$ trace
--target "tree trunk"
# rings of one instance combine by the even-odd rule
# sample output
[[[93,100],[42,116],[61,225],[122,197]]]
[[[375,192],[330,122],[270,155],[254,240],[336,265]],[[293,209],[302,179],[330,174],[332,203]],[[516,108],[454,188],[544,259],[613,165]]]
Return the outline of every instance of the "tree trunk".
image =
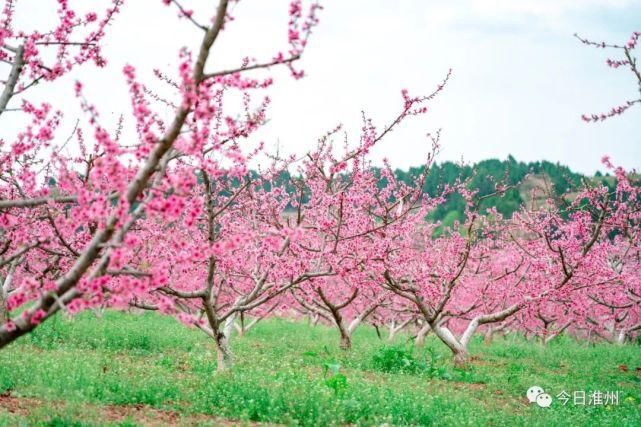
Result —
[[[320,319],[320,316],[317,314],[315,314],[310,317],[310,323],[312,327],[318,326],[317,325]]]
[[[415,346],[420,347],[424,345],[426,335],[428,334],[431,329],[431,327],[427,323],[419,330],[415,339]]]
[[[625,342],[627,335],[627,330],[624,328],[622,328],[615,337],[615,343],[618,345],[623,345]]]
[[[7,307],[7,301],[8,295],[11,291],[13,284],[12,285],[15,270],[19,260],[15,260],[10,264],[8,275],[0,280],[0,320],[3,324],[10,320],[10,313]]]
[[[454,366],[457,368],[464,368],[466,367],[468,363],[469,355],[468,351],[465,349],[455,349],[454,351],[453,349],[454,355]]]
[[[217,354],[217,372],[225,372],[232,368],[233,364],[233,356],[229,344],[229,340],[234,323],[236,319],[236,315],[234,314],[227,317],[221,328],[219,323],[217,328],[212,328],[213,334],[215,338]]]
[[[488,328],[484,335],[484,344],[487,345],[491,345],[491,344],[493,340],[494,332],[495,332],[494,329],[490,328]]]
[[[467,348],[458,340],[456,338],[448,328],[436,325],[432,325],[432,329],[437,337],[452,350],[454,361],[454,366],[458,368],[462,368],[466,366],[468,361],[469,355]]]
[[[342,318],[338,312],[333,313],[335,324],[340,334],[340,346],[339,344],[341,350],[350,350],[352,346],[351,339],[351,330],[345,326]]]
[[[5,293],[3,289],[0,288],[0,322],[5,323],[10,319],[10,314],[8,310],[7,310]]]
[[[398,324],[394,321],[391,322],[389,326],[389,333],[387,341],[391,343],[394,339],[396,336],[396,334],[407,326],[411,320],[412,319],[408,319],[402,322],[403,323]]]
[[[387,340],[388,344],[389,343],[393,342],[394,339],[396,334],[396,330],[394,329],[390,329]]]
[[[240,325],[237,329],[236,327],[238,337],[241,338],[245,335],[246,329],[245,331],[244,325]]]
[[[340,349],[343,350],[350,350],[352,346],[351,337],[347,332],[343,331],[341,331],[340,344]]]
[[[246,331],[245,320],[244,312],[241,312],[239,316],[239,324],[236,328],[239,337],[243,337]]]
[[[231,351],[229,347],[229,338],[219,331],[216,335],[217,362],[217,372],[223,372],[227,371],[231,369],[233,365],[233,357]]]

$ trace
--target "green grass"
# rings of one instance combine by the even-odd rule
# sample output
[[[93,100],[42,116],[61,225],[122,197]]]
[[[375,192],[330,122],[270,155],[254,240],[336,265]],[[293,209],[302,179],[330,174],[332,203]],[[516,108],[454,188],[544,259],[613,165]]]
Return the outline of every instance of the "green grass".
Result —
[[[108,312],[100,319],[87,312],[71,321],[58,317],[0,353],[0,391],[28,409],[8,412],[0,396],[0,425],[40,425],[135,424],[144,417],[177,417],[176,423],[220,425],[224,421],[275,423],[290,425],[509,425],[592,425],[641,426],[641,346],[588,345],[563,337],[546,348],[519,338],[500,339],[488,346],[476,339],[470,348],[475,359],[468,370],[454,370],[447,349],[431,336],[423,349],[412,349],[401,334],[392,348],[379,340],[373,330],[362,328],[354,336],[354,349],[348,353],[338,350],[338,337],[334,329],[275,319],[260,324],[244,337],[232,337],[236,365],[230,373],[217,374],[213,343],[201,332],[184,328],[174,320],[152,314],[136,315]],[[562,406],[556,399],[550,409],[528,404],[524,393],[531,385],[539,385],[552,395],[577,390],[620,391],[620,405],[602,406]],[[110,414],[124,408],[136,408],[135,415],[118,422]]]

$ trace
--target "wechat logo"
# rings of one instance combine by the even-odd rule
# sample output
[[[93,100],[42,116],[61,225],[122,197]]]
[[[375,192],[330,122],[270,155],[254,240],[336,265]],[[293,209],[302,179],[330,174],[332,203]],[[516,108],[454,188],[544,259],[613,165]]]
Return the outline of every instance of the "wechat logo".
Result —
[[[538,406],[546,408],[551,406],[552,401],[552,397],[548,394],[544,392],[542,388],[538,386],[532,386],[527,390],[526,395],[530,403],[536,403]]]

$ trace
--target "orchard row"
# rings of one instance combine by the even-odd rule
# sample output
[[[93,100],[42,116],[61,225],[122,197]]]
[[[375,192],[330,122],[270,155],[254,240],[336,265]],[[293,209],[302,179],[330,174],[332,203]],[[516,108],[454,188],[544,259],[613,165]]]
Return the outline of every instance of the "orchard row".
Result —
[[[13,29],[13,3],[4,3],[1,58],[12,66],[0,103],[0,114],[23,114],[24,129],[1,140],[0,161],[0,347],[5,346],[61,311],[70,315],[89,309],[154,310],[210,335],[218,350],[220,370],[233,364],[228,340],[235,325],[242,332],[266,316],[304,316],[336,326],[341,348],[350,349],[352,332],[362,324],[388,325],[391,333],[413,324],[418,344],[431,331],[451,350],[456,363],[467,363],[469,340],[477,333],[517,331],[549,341],[564,331],[580,339],[602,339],[618,343],[636,337],[641,329],[641,188],[632,175],[602,159],[617,179],[613,189],[588,181],[568,194],[531,194],[532,201],[507,219],[494,209],[480,209],[484,198],[500,197],[512,188],[496,181],[494,193],[482,196],[464,180],[443,187],[437,196],[420,191],[439,146],[439,134],[430,136],[422,172],[409,184],[397,180],[389,164],[373,170],[370,153],[398,126],[428,112],[428,104],[445,88],[450,74],[427,96],[414,96],[402,90],[398,114],[382,128],[364,116],[358,141],[351,142],[340,126],[320,138],[315,149],[299,156],[283,157],[262,144],[252,144],[254,134],[266,121],[269,98],[263,94],[275,81],[260,74],[270,67],[286,66],[297,79],[304,73],[293,65],[301,58],[321,6],[290,2],[285,52],[263,62],[245,59],[238,69],[209,72],[209,57],[221,31],[232,23],[228,0],[221,0],[209,21],[172,0],[162,2],[176,10],[183,22],[202,34],[200,46],[181,50],[176,75],[155,70],[155,81],[142,82],[134,65],[122,70],[130,94],[131,114],[112,132],[103,125],[100,104],[93,104],[78,81],[74,90],[84,115],[69,139],[56,132],[65,116],[50,103],[36,105],[23,97],[17,112],[7,107],[35,84],[52,82],[90,61],[104,67],[101,44],[110,22],[118,16],[123,2],[116,0],[104,14],[93,12],[82,15],[61,0],[55,27],[27,34]],[[456,194],[467,202],[463,219],[447,229],[427,220],[431,212]],[[638,36],[634,34],[625,54],[635,48]],[[258,174],[249,169],[258,161],[261,165]],[[287,170],[292,182],[279,180]]]

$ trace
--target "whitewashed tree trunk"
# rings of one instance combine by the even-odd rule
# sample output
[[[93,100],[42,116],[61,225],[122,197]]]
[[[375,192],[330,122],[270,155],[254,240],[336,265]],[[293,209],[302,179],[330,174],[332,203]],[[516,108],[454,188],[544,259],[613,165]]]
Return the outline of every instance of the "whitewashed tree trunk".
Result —
[[[217,368],[218,372],[224,372],[230,370],[233,365],[233,356],[229,344],[230,336],[237,316],[236,312],[228,317],[223,324],[221,329],[215,332],[215,337],[217,353]]]
[[[388,325],[389,329],[389,333],[387,341],[391,343],[394,339],[397,333],[407,326],[411,321],[413,319],[409,318],[397,325],[395,321],[393,321]]]
[[[480,325],[501,322],[513,314],[520,310],[521,306],[516,304],[494,313],[476,316],[468,325],[460,339],[457,339],[451,331],[446,327],[441,325],[437,321],[431,324],[432,329],[437,337],[447,345],[453,353],[455,366],[459,367],[463,366],[467,363],[469,356],[468,346],[473,335]]]
[[[217,359],[217,372],[223,372],[227,371],[231,369],[233,365],[233,357],[231,351],[229,347],[229,337],[225,336],[221,331],[216,336],[215,343],[216,341]]]
[[[464,345],[458,340],[456,338],[448,328],[440,325],[432,325],[432,329],[437,337],[452,351],[454,358],[454,363],[456,367],[462,367],[466,365],[468,361],[469,355],[466,345]]]
[[[313,327],[317,326],[319,322],[320,318],[320,315],[314,313],[310,315],[310,325]]]
[[[618,345],[622,345],[624,344],[627,337],[627,329],[625,328],[621,328],[615,338],[615,343]]]
[[[11,264],[7,273],[6,277],[0,277],[0,320],[4,322],[8,321],[10,318],[10,313],[7,308],[7,300],[9,293],[12,289],[14,273],[19,260],[15,259]]]
[[[415,339],[415,346],[420,347],[424,345],[426,336],[431,330],[431,326],[427,323],[419,330]]]
[[[7,297],[1,285],[0,287],[0,321],[4,323],[4,322],[8,321],[10,317],[9,312],[7,309],[6,303],[6,299]],[[4,282],[4,280],[1,281]]]
[[[495,330],[494,328],[488,327],[484,335],[484,343],[485,345],[489,345],[492,343]]]

